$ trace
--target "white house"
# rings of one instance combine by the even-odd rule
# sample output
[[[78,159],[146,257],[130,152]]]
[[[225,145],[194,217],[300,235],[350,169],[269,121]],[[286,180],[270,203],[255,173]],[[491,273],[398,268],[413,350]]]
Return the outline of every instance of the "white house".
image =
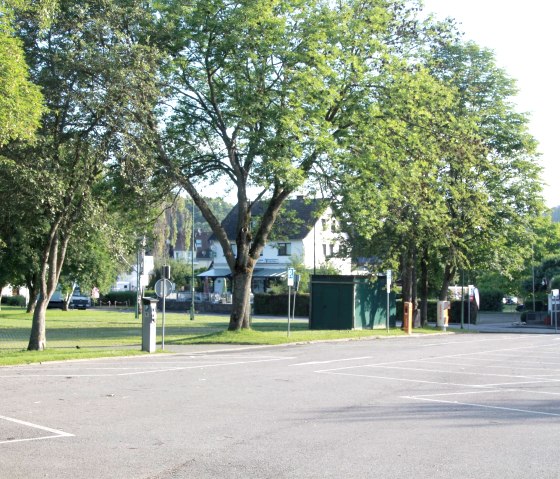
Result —
[[[342,274],[351,274],[351,259],[336,257],[340,251],[342,241],[346,235],[340,232],[339,223],[327,201],[316,199],[306,199],[302,196],[286,201],[273,228],[269,241],[265,246],[254,270],[252,289],[254,293],[265,292],[270,278],[284,277],[288,269],[294,262],[303,263],[308,270],[312,271],[326,264],[334,266]],[[213,260],[213,268],[197,276],[214,279],[214,292],[222,293],[227,284],[230,273],[222,248],[218,241],[210,237]],[[235,206],[222,223],[235,252],[236,247],[235,242],[237,219],[237,207]],[[252,210],[253,221],[257,221],[264,210],[265,203],[256,203]]]
[[[111,289],[113,291],[137,291],[138,276],[137,271],[138,265],[135,264],[129,273],[120,274],[118,277],[116,282]],[[154,268],[154,257],[146,254],[143,258],[143,263],[140,267],[141,274],[140,277],[140,285],[144,288],[149,284],[150,276],[153,272]]]

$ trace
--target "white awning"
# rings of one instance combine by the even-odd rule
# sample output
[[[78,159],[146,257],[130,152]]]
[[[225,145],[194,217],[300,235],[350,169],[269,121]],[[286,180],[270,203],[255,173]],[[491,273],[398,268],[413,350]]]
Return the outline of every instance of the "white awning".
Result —
[[[282,268],[283,269],[273,268],[259,268],[254,270],[253,278],[267,278],[274,277],[279,278],[284,277],[287,273],[286,269]]]
[[[230,277],[231,275],[231,271],[227,268],[213,268],[209,270],[201,273],[196,276],[199,277],[208,277],[212,278],[223,277]]]

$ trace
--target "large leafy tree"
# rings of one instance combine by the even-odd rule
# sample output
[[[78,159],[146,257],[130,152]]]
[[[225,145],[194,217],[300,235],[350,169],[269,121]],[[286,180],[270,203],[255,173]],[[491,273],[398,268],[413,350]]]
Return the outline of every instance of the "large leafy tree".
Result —
[[[459,267],[476,269],[483,267],[509,275],[524,268],[525,260],[531,255],[531,245],[534,241],[534,226],[545,210],[541,194],[540,167],[537,161],[536,142],[528,131],[528,116],[516,111],[512,99],[516,92],[515,81],[496,65],[493,53],[474,44],[457,42],[448,44],[432,52],[429,63],[432,74],[456,90],[457,105],[454,112],[456,118],[469,118],[476,124],[479,146],[467,160],[460,152],[445,156],[449,166],[441,177],[441,192],[445,198],[450,227],[440,251],[445,273],[440,295],[442,299],[446,296],[448,284]]]
[[[34,16],[21,13],[16,24],[18,35],[22,38],[29,65],[32,80],[43,89],[47,109],[35,144],[9,143],[1,152],[6,159],[4,166],[12,171],[11,182],[4,185],[24,208],[25,224],[37,227],[39,239],[39,286],[40,296],[33,318],[29,349],[44,349],[46,344],[45,310],[57,285],[71,241],[80,241],[101,223],[104,217],[99,211],[116,198],[107,195],[107,189],[111,187],[105,180],[106,174],[122,171],[114,177],[127,184],[130,192],[136,192],[151,174],[145,168],[143,178],[138,178],[138,169],[125,169],[133,159],[145,159],[149,154],[149,146],[140,143],[144,135],[138,120],[154,92],[152,83],[156,54],[144,43],[141,47],[142,25],[151,13],[134,2],[93,0],[80,3],[61,1],[47,28],[43,30]],[[123,204],[122,210],[131,206]]]
[[[203,0],[187,3],[167,0],[160,16],[167,28],[171,54],[165,73],[168,84],[168,107],[158,119],[165,124],[159,144],[160,161],[191,196],[209,224],[223,249],[234,280],[233,305],[229,329],[249,328],[248,300],[253,269],[284,201],[319,169],[328,170],[333,159],[350,148],[376,120],[380,98],[390,103],[386,84],[406,71],[404,56],[419,36],[419,26],[414,17],[418,6],[414,1],[344,0],[337,2],[322,0],[251,0],[245,1]],[[219,221],[202,195],[205,182],[224,181],[237,195],[236,254]],[[252,226],[252,207],[265,200],[266,207],[258,222]],[[160,125],[155,118],[152,123],[153,131]]]
[[[352,218],[351,226],[358,236],[365,238],[368,249],[387,263],[399,262],[403,273],[403,296],[408,300],[414,299],[413,287],[416,283],[416,270],[420,265],[422,297],[426,301],[428,292],[428,271],[440,270],[439,297],[445,300],[448,286],[459,268],[488,268],[508,274],[523,267],[523,260],[530,256],[532,226],[543,210],[534,139],[527,133],[527,117],[516,112],[510,98],[515,92],[513,81],[496,65],[492,53],[473,44],[455,40],[434,44],[424,56],[423,70],[435,83],[431,91],[417,92],[412,90],[417,121],[406,133],[398,127],[405,111],[396,111],[378,137],[366,138],[359,155],[351,161],[344,183],[345,208]]]
[[[0,3],[0,146],[5,145],[9,140],[21,139],[30,140],[33,136],[35,131],[38,127],[43,110],[42,97],[39,87],[31,82],[21,42],[14,34],[13,25],[15,10],[27,9],[40,19],[46,18],[38,9],[45,13],[48,6],[46,2],[35,2],[39,5],[29,5],[19,0],[5,0]]]

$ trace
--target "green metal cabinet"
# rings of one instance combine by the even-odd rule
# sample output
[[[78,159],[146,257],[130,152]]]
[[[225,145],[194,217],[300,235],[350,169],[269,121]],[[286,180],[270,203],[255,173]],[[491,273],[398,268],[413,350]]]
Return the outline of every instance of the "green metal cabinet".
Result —
[[[373,277],[363,276],[345,276],[311,275],[311,294],[309,327],[316,330],[373,329],[386,327],[387,309],[386,277],[382,275]],[[396,320],[396,309],[394,293],[391,293],[389,302],[390,312],[390,326],[395,328]]]

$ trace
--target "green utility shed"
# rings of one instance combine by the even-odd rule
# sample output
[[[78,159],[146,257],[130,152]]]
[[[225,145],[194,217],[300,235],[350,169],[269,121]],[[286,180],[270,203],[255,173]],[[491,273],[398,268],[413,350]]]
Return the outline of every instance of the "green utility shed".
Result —
[[[367,329],[380,329],[386,327],[387,313],[386,275],[370,276],[350,276],[312,275],[311,282],[310,316],[309,325],[310,329],[322,330]],[[389,300],[390,315],[389,327],[396,327],[396,312],[395,295],[391,292]]]

